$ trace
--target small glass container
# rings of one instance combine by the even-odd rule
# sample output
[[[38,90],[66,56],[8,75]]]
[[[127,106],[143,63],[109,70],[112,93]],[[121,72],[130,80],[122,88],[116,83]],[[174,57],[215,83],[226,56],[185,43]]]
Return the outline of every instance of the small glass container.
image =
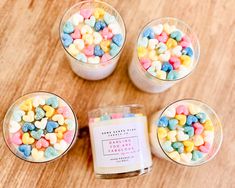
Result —
[[[156,19],[150,22],[146,25],[144,27],[141,31],[137,40],[134,52],[132,61],[129,67],[129,75],[132,81],[136,87],[143,91],[151,93],[159,93],[164,91],[168,89],[180,81],[188,77],[193,71],[195,69],[198,62],[200,53],[200,49],[199,42],[196,36],[188,25],[182,21],[176,18],[166,17],[164,18]],[[158,74],[157,71],[155,76],[148,71],[144,69],[140,62],[140,59],[137,54],[137,50],[139,43],[144,31],[148,28],[154,28],[160,24],[166,24],[177,28],[175,29],[180,31],[190,38],[191,43],[191,47],[193,50],[193,54],[190,66],[187,69],[183,66],[181,66],[181,74],[175,79],[168,79],[158,78],[156,75]],[[160,56],[158,56],[154,61],[160,61]],[[160,50],[160,42],[156,45]],[[162,63],[158,66],[162,66],[164,62],[160,62]],[[163,70],[160,67],[155,69]],[[172,49],[168,49],[172,54]],[[181,49],[181,53],[183,49]],[[170,60],[166,61],[167,62]]]
[[[39,91],[26,94],[17,99],[9,108],[5,116],[3,123],[3,134],[5,142],[12,153],[24,161],[36,163],[41,163],[53,161],[63,156],[69,151],[76,141],[78,133],[78,124],[76,116],[70,105],[62,98],[55,94],[43,91]]]
[[[113,7],[107,3],[100,1],[81,1],[68,9],[63,16],[60,23],[60,37],[61,43],[63,47],[72,69],[77,75],[85,79],[90,80],[100,80],[105,78],[109,76],[114,71],[116,67],[122,51],[123,49],[126,37],[126,30],[124,22],[121,16],[114,7]],[[73,15],[78,12],[82,9],[92,9],[94,10],[96,8],[101,8],[103,9],[111,15],[115,17],[120,28],[119,28],[123,37],[123,41],[119,51],[117,54],[110,59],[104,62],[101,62],[97,64],[93,63],[84,63],[76,58],[70,54],[68,50],[63,46],[62,39],[63,27],[66,21],[68,21],[71,17]]]
[[[94,169],[96,177],[109,179],[112,178],[121,178],[135,176],[139,175],[144,174],[150,171],[152,166],[152,161],[149,142],[148,136],[147,123],[147,118],[145,114],[143,106],[134,104],[133,105],[115,106],[100,108],[93,110],[88,113],[89,117],[89,126],[92,150],[94,165]]]
[[[208,162],[215,157],[220,149],[223,139],[222,126],[218,117],[216,113],[206,104],[198,100],[190,99],[183,99],[172,103],[163,109],[153,114],[150,121],[150,131],[149,133],[152,153],[158,157],[175,163],[180,165],[191,166],[196,166],[201,165]],[[188,109],[188,114],[186,120],[184,120],[184,109],[185,105]],[[185,125],[180,124],[180,121],[186,121]],[[166,118],[168,119],[168,125],[166,125]],[[173,123],[177,119],[178,123]],[[197,119],[193,118],[197,116]],[[193,123],[190,125],[188,124]]]

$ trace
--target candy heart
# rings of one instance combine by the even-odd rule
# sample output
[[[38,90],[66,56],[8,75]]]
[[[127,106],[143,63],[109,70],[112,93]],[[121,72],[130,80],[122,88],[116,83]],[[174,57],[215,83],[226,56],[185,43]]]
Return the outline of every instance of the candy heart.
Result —
[[[168,156],[172,159],[178,162],[180,161],[180,154],[176,151],[174,151],[168,154]]]
[[[172,142],[175,142],[176,141],[176,137],[177,133],[174,129],[173,131],[169,131],[167,134],[167,139]]]
[[[81,34],[83,35],[88,34],[92,34],[93,32],[92,28],[88,25],[84,25],[81,29]]]
[[[85,24],[90,25],[88,26],[94,27],[96,20],[94,16],[89,17],[91,18],[85,20]]]
[[[31,154],[32,147],[29,145],[20,145],[19,147],[19,151],[23,153],[25,157],[29,157]]]
[[[37,121],[35,122],[35,126],[40,129],[45,129],[47,122],[47,118],[43,118],[41,121]]]
[[[110,52],[108,53],[112,56],[113,56],[117,55],[120,49],[121,48],[116,45],[117,44],[111,43],[110,48]]]
[[[187,118],[187,122],[186,120],[187,125],[192,125],[192,123],[194,123],[198,122],[198,121],[197,117],[192,115],[188,115]]]
[[[169,71],[173,70],[173,66],[171,64],[167,62],[166,62],[164,63],[163,64],[161,70],[162,70],[166,72],[171,72]]]
[[[44,130],[40,129],[36,131],[31,131],[31,135],[34,139],[38,140],[42,137],[43,133],[43,131]]]
[[[193,139],[193,141],[195,146],[199,146],[203,144],[204,142],[203,137],[200,135],[195,135]]]
[[[188,108],[184,105],[181,105],[177,106],[176,110],[176,114],[181,115],[179,114],[188,115],[189,113]]]
[[[17,110],[13,112],[13,120],[17,122],[20,122],[22,120],[22,116],[25,115],[25,112],[21,110]]]
[[[161,70],[161,67],[162,65],[160,61],[154,61],[153,60],[152,65],[155,69],[156,70]]]
[[[166,72],[161,70],[157,70],[157,78],[164,80],[166,79]]]
[[[205,123],[205,122],[207,118],[206,114],[202,112],[201,112],[197,114],[196,115],[196,116],[198,119],[200,123]]]
[[[189,152],[193,151],[194,147],[194,143],[191,141],[184,141],[183,143],[185,147],[185,151],[188,152]]]
[[[93,35],[91,34],[84,34],[82,37],[83,40],[86,45],[92,45],[93,43]]]
[[[113,58],[111,57],[113,56],[111,56],[107,53],[105,53],[102,57],[100,61],[102,62],[100,63],[103,63],[108,61]]]
[[[173,56],[169,59],[169,63],[173,66],[174,70],[176,69],[180,69],[179,68],[181,64],[180,59],[177,57]]]
[[[163,26],[163,30],[168,34],[169,34],[176,30],[176,26],[172,25],[171,27],[168,23],[165,23]]]
[[[149,39],[153,39],[155,36],[154,32],[152,28],[146,28],[143,32],[142,37],[147,37]]]
[[[183,55],[180,57],[182,65],[186,66],[186,67],[190,65],[191,61],[191,58],[190,57],[186,55]]]
[[[151,60],[153,61],[157,61],[158,59],[158,58],[157,54],[155,50],[150,50],[152,51],[149,51],[148,55]]]
[[[203,155],[200,151],[196,150],[195,149],[192,153],[192,160],[195,161],[196,161],[203,157]]]
[[[94,46],[92,45],[90,45],[84,48],[84,54],[87,56],[93,56],[94,54]]]
[[[156,35],[160,35],[162,33],[163,29],[163,25],[162,24],[158,24],[158,25],[152,27],[154,32]]]
[[[33,144],[35,140],[33,139],[35,138],[31,138],[29,134],[30,133],[24,133],[22,137],[22,140],[23,144]]]
[[[9,124],[10,124],[9,128],[9,132],[11,133],[15,133],[22,128],[21,127],[21,126],[18,122],[11,120]]]
[[[117,34],[115,35],[114,35],[112,39],[113,43],[117,44],[116,45],[120,47],[122,45],[123,39],[123,38],[121,34]]]
[[[149,41],[147,37],[142,37],[144,38],[139,38],[138,43],[139,48],[140,47],[144,47],[147,48],[148,44]]]
[[[20,109],[24,111],[31,111],[32,109],[32,100],[30,99],[25,100],[21,105],[20,103]]]
[[[119,25],[116,21],[115,23],[112,23],[108,25],[108,27],[112,32],[114,35],[122,33]]]
[[[154,50],[156,47],[157,49],[158,40],[156,39],[150,39],[148,42],[148,48]]]
[[[167,33],[163,32],[159,35],[156,36],[158,37],[156,37],[159,42],[166,43],[168,39],[168,37]]]
[[[55,129],[55,133],[57,133],[56,136],[57,134],[57,138],[62,139],[63,137],[63,135],[66,131],[67,130],[66,127],[62,126],[59,127]]]
[[[71,17],[71,21],[74,26],[77,26],[78,24],[83,22],[84,18],[83,16],[78,13],[76,13]]]
[[[54,148],[50,146],[47,148],[46,149],[44,154],[46,158],[52,158],[57,156],[58,154],[58,153],[55,148]]]
[[[167,117],[166,116],[162,116],[157,123],[159,127],[167,127],[168,125],[168,121],[169,121]]]
[[[137,49],[137,53],[139,58],[145,57],[148,52],[148,50],[146,48],[142,47],[138,47]]]
[[[25,132],[31,131],[35,129],[35,127],[33,123],[25,122],[27,123],[24,123],[22,127],[22,131]]]
[[[74,131],[68,131],[64,133],[63,138],[67,143],[71,143],[74,137]]]
[[[34,120],[34,112],[32,111],[30,111],[27,113],[28,114],[23,116],[23,120],[26,122],[33,122]]]
[[[45,105],[45,100],[41,97],[40,96],[36,96],[33,100],[33,105],[35,108],[39,106],[40,105]]]
[[[179,152],[177,153],[183,153],[184,151],[184,145],[180,142],[174,142],[172,145],[173,148],[177,151]]]
[[[214,127],[211,121],[212,120],[206,120],[204,124],[203,122],[203,125],[205,130],[214,131]]]
[[[54,148],[57,150],[61,151],[65,151],[67,148],[67,143],[63,140],[61,140],[60,143],[58,143],[54,144]]]
[[[181,49],[182,51],[182,46],[177,46],[173,48],[171,52],[173,53],[171,54],[177,56],[175,57],[180,57],[182,54]]]
[[[164,53],[159,55],[159,60],[163,62],[165,62],[169,61],[169,60],[171,56],[170,52],[169,51],[165,51]]]
[[[190,126],[185,126],[184,128],[184,132],[190,137],[192,137],[194,134],[194,128]]]
[[[47,132],[52,133],[50,132],[54,132],[52,131],[60,125],[56,122],[52,121],[48,121],[46,125],[46,128]]]
[[[167,78],[169,80],[174,80],[178,79],[180,75],[179,74],[177,71],[173,70],[172,70],[168,73]]]
[[[39,151],[35,148],[33,148],[31,152],[33,159],[38,160],[36,161],[43,159],[44,153],[43,151]]]
[[[166,43],[166,44],[168,48],[168,49],[173,48],[177,46],[177,41],[171,38],[168,38],[167,42]]]
[[[40,138],[36,143],[36,147],[37,149],[41,149],[42,147],[47,148],[49,146],[49,142],[43,138]]]
[[[100,8],[95,8],[94,13],[93,13],[96,19],[102,18],[100,19],[102,19],[105,13],[104,9]]]
[[[189,136],[182,131],[178,131],[177,133],[177,137],[178,141],[184,141],[189,139]]]
[[[90,9],[81,9],[80,11],[80,15],[81,15],[86,19],[90,18],[92,14],[92,10]]]
[[[141,64],[146,71],[151,65],[151,60],[147,58],[141,58],[140,61]]]
[[[204,153],[208,153],[209,152],[211,147],[210,143],[206,142],[205,142],[203,146],[202,144],[199,148],[200,151]]]
[[[169,141],[167,141],[162,144],[162,148],[165,150],[163,151],[170,152],[174,151],[174,149],[171,145],[171,142]]]
[[[157,76],[157,70],[152,66],[151,66],[147,69],[147,73],[148,72],[155,77]]]
[[[83,40],[81,39],[76,39],[75,41],[74,39],[74,44],[78,50],[83,50],[85,45]]]
[[[181,42],[182,37],[182,33],[179,31],[174,31],[172,32],[171,32],[170,36],[173,40],[174,39],[179,42],[180,40]]]
[[[192,159],[192,153],[181,153],[180,156],[183,161],[187,163],[189,163]]]
[[[157,46],[156,52],[159,54],[165,53],[167,51],[167,47],[164,43],[160,42],[159,42]]]
[[[96,45],[94,49],[94,54],[95,56],[99,56],[100,57],[104,55],[104,52],[99,45]]]
[[[193,56],[193,52],[192,48],[188,47],[186,49],[185,47],[182,51],[182,54],[185,55],[192,57]]]
[[[81,34],[79,28],[75,28],[74,32],[71,34],[71,37],[75,40],[76,39],[80,39],[81,38]]]
[[[196,135],[200,135],[203,131],[203,126],[199,123],[198,122],[193,124],[194,130]]]
[[[73,32],[74,32],[74,27],[70,21],[68,21],[64,24],[63,31],[64,33],[69,34]]]
[[[76,57],[77,60],[82,62],[85,63],[87,62],[87,58],[85,54],[81,53],[79,53]]]
[[[206,142],[213,143],[214,137],[214,131],[204,131],[203,133],[204,137],[204,141]]]
[[[123,114],[121,113],[115,113],[111,115],[111,119],[118,119],[123,117]]]
[[[115,22],[115,17],[106,12],[104,15],[104,20],[107,25],[111,24],[111,23]]]
[[[158,137],[159,139],[163,139],[163,138],[167,137],[167,130],[165,128],[161,127],[159,127],[157,131],[158,131]]]
[[[94,26],[95,31],[99,32],[99,31],[104,29],[106,26],[105,22],[101,21],[97,21]]]
[[[65,122],[66,126],[67,124],[67,129],[70,130],[74,130],[75,128],[75,122],[74,121],[70,119],[66,119]]]
[[[71,114],[70,115],[70,111],[69,107],[65,106],[62,106],[58,108],[57,112],[60,114],[61,114],[66,118],[68,118]]]
[[[63,32],[62,37],[62,42],[65,47],[69,47],[70,45],[71,43],[72,45],[73,40],[71,36],[68,34],[64,34]]]
[[[46,104],[54,108],[58,108],[59,104],[58,98],[56,97],[51,97],[47,99],[46,100]]]
[[[94,32],[93,35],[94,41],[93,39],[94,44],[98,44],[102,41],[102,37],[100,33],[96,32]]]
[[[166,108],[166,112],[165,110],[164,115],[170,118],[174,118],[176,113],[176,112],[175,108],[171,107],[170,106],[167,110]]]
[[[185,125],[186,121],[186,116],[184,115],[176,115],[175,117],[178,121],[179,119],[179,125],[182,125],[180,126]]]
[[[50,141],[50,144],[55,144],[57,141],[57,137],[55,133],[47,133],[45,136],[46,139]]]
[[[44,110],[40,107],[36,107],[35,112],[36,112],[35,119],[38,120],[42,119],[45,115],[45,114]]]
[[[50,106],[46,105],[42,108],[46,111],[46,117],[51,117],[54,113],[55,109]]]
[[[93,57],[89,57],[88,59],[88,63],[95,64],[99,64],[100,60],[101,59],[97,56]]]
[[[189,47],[191,43],[190,40],[190,38],[189,37],[185,35],[186,36],[183,36],[181,41],[180,44],[183,48]]]
[[[57,114],[53,116],[52,119],[54,121],[56,121],[60,124],[58,125],[63,125],[64,123],[64,119],[63,115],[59,114]]]
[[[177,126],[178,122],[178,120],[176,119],[170,119],[168,123],[168,126],[170,130],[175,130]]]
[[[106,40],[111,39],[113,36],[113,34],[111,30],[107,27],[105,27],[102,31],[101,33],[102,37]]]
[[[195,105],[192,104],[188,105],[188,106],[190,114],[195,115],[199,113],[200,113],[201,110],[200,107],[199,107]]]
[[[11,140],[12,143],[17,145],[21,145],[22,143],[22,139],[21,141],[22,134],[20,132],[16,132],[16,133],[12,135]]]

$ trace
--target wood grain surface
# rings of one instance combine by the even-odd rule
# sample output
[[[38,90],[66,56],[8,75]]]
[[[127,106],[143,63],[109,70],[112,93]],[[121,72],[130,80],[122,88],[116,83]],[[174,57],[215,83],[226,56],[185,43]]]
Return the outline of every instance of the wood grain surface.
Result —
[[[8,149],[4,142],[2,134],[2,125],[0,129],[0,187],[48,187],[164,187],[208,187],[229,188],[235,187],[235,146],[235,110],[235,65],[234,61],[235,47],[235,17],[234,12],[235,0],[207,0],[203,1],[187,0],[117,0],[109,1],[122,15],[127,27],[127,41],[116,70],[111,76],[104,80],[95,82],[83,80],[75,75],[70,68],[59,40],[59,22],[65,10],[78,1],[74,0],[30,0],[0,0],[0,106],[0,120],[1,126],[5,114],[8,108],[15,99],[28,92],[43,90],[53,92],[68,100],[79,118],[80,127],[87,127],[87,111],[100,106],[136,103],[144,104],[148,115],[162,108],[174,100],[185,98],[196,98],[208,103],[218,114],[223,124],[224,134],[224,141],[220,151],[214,160],[202,166],[190,168],[179,166],[153,156],[153,171],[146,175],[127,179],[111,180],[101,180],[94,177],[92,157],[89,135],[85,135],[77,141],[74,147],[64,157],[51,163],[38,165],[24,162],[14,156]],[[141,27],[152,19],[171,15],[183,20],[190,25],[197,34],[199,38],[201,49],[200,64],[191,76],[162,94],[149,94],[139,91],[131,82],[127,73],[127,67],[131,61],[135,43]]]

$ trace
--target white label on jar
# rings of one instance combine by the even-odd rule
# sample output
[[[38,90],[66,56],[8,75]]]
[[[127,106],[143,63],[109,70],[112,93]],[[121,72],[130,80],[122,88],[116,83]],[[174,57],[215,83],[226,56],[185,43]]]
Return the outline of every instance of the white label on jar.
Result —
[[[95,162],[97,167],[116,167],[131,166],[131,170],[137,170],[143,168],[149,167],[152,163],[147,134],[147,121],[145,116],[141,116],[139,117],[135,117],[109,120],[91,123],[90,128],[92,129],[95,155]],[[125,168],[127,172],[129,168]]]

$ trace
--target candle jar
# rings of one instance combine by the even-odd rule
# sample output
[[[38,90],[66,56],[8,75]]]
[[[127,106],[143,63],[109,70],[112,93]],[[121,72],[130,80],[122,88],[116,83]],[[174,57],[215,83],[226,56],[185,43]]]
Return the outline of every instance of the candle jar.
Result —
[[[140,33],[135,48],[132,61],[129,67],[129,75],[131,79],[135,86],[141,90],[151,93],[159,93],[164,91],[171,87],[176,83],[188,77],[196,67],[199,59],[200,52],[200,48],[198,40],[196,36],[188,25],[179,19],[166,17],[166,18],[157,19],[152,21],[146,25],[144,27]]]
[[[61,20],[60,25],[60,40],[70,64],[72,70],[79,76],[85,79],[90,80],[98,80],[103,79],[107,77],[114,71],[116,67],[124,45],[126,36],[126,31],[124,22],[121,16],[114,7],[104,2],[100,1],[83,1],[76,4],[67,10]],[[78,29],[81,36],[75,37],[75,33],[69,33],[72,37],[67,36],[67,39],[64,35],[64,28],[67,21],[71,21],[73,27]],[[81,15],[81,10],[86,10],[82,12],[90,12],[87,10],[92,10],[92,16],[88,19],[84,19]],[[102,21],[104,16],[102,12],[103,11],[109,15],[106,22]],[[66,46],[64,41],[68,39],[73,41],[71,45]],[[119,35],[118,37],[116,36],[116,40],[110,38],[108,35],[113,35],[111,36]],[[94,51],[93,54],[85,55],[87,51]],[[105,26],[96,26],[95,24],[99,22]],[[111,41],[118,41],[117,45]],[[82,28],[84,25],[81,24],[85,24],[85,29]],[[102,30],[102,29],[106,28],[106,31]],[[104,34],[105,31],[108,34]],[[103,53],[104,51],[104,55],[99,53]],[[92,25],[91,27],[87,25]],[[86,29],[88,31],[83,31]]]
[[[150,133],[149,131],[151,145],[151,149],[153,154],[160,158],[173,162],[177,164],[188,166],[197,166],[206,163],[215,157],[219,150],[223,139],[222,128],[220,121],[216,113],[206,104],[200,101],[191,99],[184,99],[175,102],[169,105],[165,108],[153,114],[151,118],[150,125]]]
[[[149,144],[147,126],[147,118],[145,114],[143,106],[139,105],[125,105],[123,106],[116,106],[100,108],[93,110],[89,112],[89,126],[92,150],[94,165],[94,169],[96,177],[103,178],[121,178],[135,176],[139,175],[144,174],[150,171],[152,166],[152,162],[150,148]]]
[[[70,105],[62,98],[52,93],[39,91],[40,92],[35,92],[24,95],[17,99],[9,108],[5,116],[3,123],[3,134],[6,145],[14,155],[25,161],[36,163],[41,163],[53,161],[63,156],[69,151],[76,141],[78,133],[78,125],[76,116]]]

